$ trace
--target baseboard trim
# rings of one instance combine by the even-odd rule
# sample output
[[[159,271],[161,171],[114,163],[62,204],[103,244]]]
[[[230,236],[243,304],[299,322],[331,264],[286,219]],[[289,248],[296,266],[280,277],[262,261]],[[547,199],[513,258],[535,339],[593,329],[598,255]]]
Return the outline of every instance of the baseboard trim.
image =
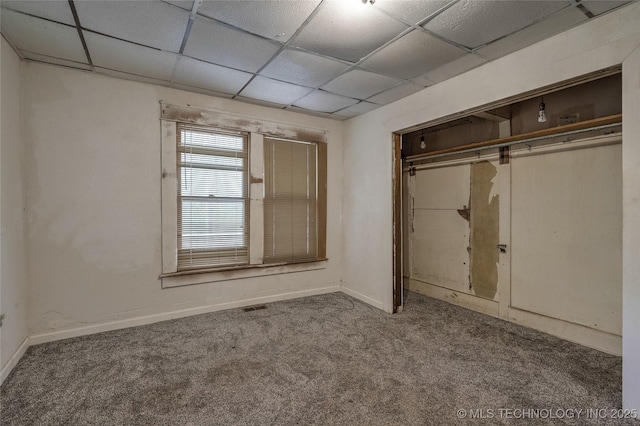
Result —
[[[472,295],[456,291],[414,279],[407,278],[405,282],[406,289],[440,300],[485,314],[495,317],[499,316],[498,302],[482,298]]]
[[[363,294],[344,286],[339,289],[346,294],[359,300],[381,310],[385,310],[383,303]]]
[[[268,303],[298,298],[338,292],[342,289],[338,285],[320,288],[279,294],[241,300],[163,313],[144,316],[121,320],[113,321],[77,328],[33,335],[29,339],[30,346],[48,342],[109,331],[144,325],[180,318],[258,304]]]
[[[614,334],[566,321],[511,307],[509,310],[509,321],[544,332],[581,345],[614,355],[622,356],[622,337]]]
[[[458,292],[414,279],[405,278],[405,288],[418,293],[459,306],[476,311],[546,333],[560,338],[569,341],[607,353],[622,356],[622,337],[620,336],[567,321],[512,307],[506,307],[507,316],[503,318],[499,316],[499,303],[472,295]]]
[[[0,371],[0,383],[1,385],[18,363],[30,345],[30,337],[27,336],[20,345],[14,353],[10,358],[8,362],[4,365]]]

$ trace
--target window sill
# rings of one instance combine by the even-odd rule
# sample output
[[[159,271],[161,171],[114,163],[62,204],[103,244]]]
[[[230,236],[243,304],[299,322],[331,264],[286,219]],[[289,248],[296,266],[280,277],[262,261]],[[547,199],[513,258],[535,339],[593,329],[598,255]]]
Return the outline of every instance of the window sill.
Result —
[[[223,281],[292,273],[316,270],[325,269],[327,265],[328,259],[319,259],[314,261],[295,263],[260,265],[245,265],[237,267],[218,268],[207,270],[184,271],[172,273],[161,274],[162,288],[168,288]]]

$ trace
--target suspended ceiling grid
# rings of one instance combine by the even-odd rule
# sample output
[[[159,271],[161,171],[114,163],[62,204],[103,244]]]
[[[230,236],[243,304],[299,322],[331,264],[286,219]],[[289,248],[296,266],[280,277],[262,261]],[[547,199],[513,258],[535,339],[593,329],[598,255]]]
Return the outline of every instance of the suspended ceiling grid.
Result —
[[[342,120],[365,113],[577,25],[621,6],[629,1],[553,0],[542,1],[414,0],[378,0],[373,4],[363,4],[361,0],[282,0],[270,1],[166,0],[122,1],[76,0],[21,1],[1,0],[1,33],[24,59],[69,67],[111,76],[161,85]]]

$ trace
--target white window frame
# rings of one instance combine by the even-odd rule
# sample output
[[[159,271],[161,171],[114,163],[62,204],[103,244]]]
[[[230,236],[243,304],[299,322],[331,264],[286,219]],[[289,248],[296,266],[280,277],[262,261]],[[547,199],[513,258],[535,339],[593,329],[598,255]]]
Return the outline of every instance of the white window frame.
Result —
[[[276,123],[188,106],[176,105],[161,101],[161,113],[162,211],[162,271],[160,275],[163,288],[254,277],[322,269],[326,268],[326,235],[323,240],[324,247],[319,250],[319,259],[310,262],[283,264],[271,264],[263,265],[263,205],[264,183],[263,140],[265,136],[325,144],[326,150],[327,132],[323,130],[306,128],[280,123]],[[249,265],[178,272],[177,257],[178,248],[177,231],[177,181],[177,122],[249,133],[250,184],[249,191],[250,204],[249,209]],[[326,198],[325,200],[325,212],[319,212],[319,221],[324,221],[323,227],[326,231]],[[319,179],[318,184],[327,184]]]

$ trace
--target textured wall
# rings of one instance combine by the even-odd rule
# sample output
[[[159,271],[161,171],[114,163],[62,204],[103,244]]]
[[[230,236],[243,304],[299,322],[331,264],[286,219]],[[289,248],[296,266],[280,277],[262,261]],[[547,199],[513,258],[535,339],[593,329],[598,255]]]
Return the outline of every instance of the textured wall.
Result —
[[[342,123],[216,98],[28,62],[25,66],[25,138],[27,142],[28,252],[30,260],[30,307],[31,333],[40,341],[258,302],[338,290],[341,276],[341,243],[340,220],[342,193]],[[161,272],[161,225],[160,100],[320,129],[329,130],[328,264],[327,269],[266,277],[223,281],[162,290],[158,277]]]
[[[24,147],[21,124],[21,95],[22,89],[20,60],[3,38],[1,39],[1,129],[0,142],[1,174],[0,178],[1,186],[1,265],[0,288],[1,312],[6,314],[1,331],[0,366],[2,373],[0,379],[4,379],[17,359],[11,359],[15,355],[21,355],[15,351],[26,349],[20,346],[28,336],[26,259],[25,242],[25,195],[23,181],[24,157]]]

